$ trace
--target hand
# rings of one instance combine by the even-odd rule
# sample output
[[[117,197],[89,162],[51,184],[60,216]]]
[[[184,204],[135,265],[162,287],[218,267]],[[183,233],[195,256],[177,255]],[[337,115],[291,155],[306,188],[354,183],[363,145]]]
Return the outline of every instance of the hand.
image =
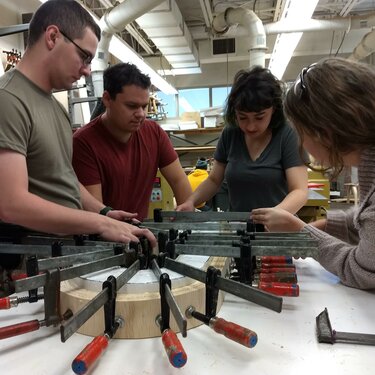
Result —
[[[189,201],[185,201],[185,202],[180,205],[179,204],[176,208],[176,211],[188,211],[193,212],[195,211],[195,207],[193,203]]]
[[[280,208],[261,208],[252,210],[250,217],[254,223],[264,224],[266,230],[276,232],[296,231],[300,231],[304,227],[305,223],[297,217],[289,212]]]
[[[146,237],[150,242],[151,247],[155,248],[157,244],[156,239],[153,233],[147,229],[138,227],[134,225],[130,224],[111,218],[107,216],[101,216],[105,221],[101,227],[102,229],[99,233],[100,236],[110,241],[128,243],[132,241],[135,242],[139,242],[139,237]]]
[[[141,222],[135,218],[138,216],[138,213],[130,213],[125,211],[117,210],[112,210],[108,212],[106,216],[121,221],[130,221],[136,223],[134,224],[138,224]]]

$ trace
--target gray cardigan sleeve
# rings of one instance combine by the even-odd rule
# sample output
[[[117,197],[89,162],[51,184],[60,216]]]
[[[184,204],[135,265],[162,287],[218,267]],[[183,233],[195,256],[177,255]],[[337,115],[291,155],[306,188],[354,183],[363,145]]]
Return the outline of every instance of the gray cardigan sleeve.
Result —
[[[318,247],[319,253],[318,260],[324,268],[338,276],[345,285],[361,289],[371,289],[375,288],[375,197],[374,195],[368,200],[366,205],[361,207],[357,216],[351,210],[346,214],[342,211],[334,212],[328,217],[326,233],[310,225],[305,226],[305,230],[311,233],[314,238],[318,240]]]
[[[341,210],[327,211],[327,222],[325,232],[343,241],[353,244],[358,244],[359,239],[358,236],[358,231],[354,225],[354,216],[358,208],[354,206],[346,211]]]

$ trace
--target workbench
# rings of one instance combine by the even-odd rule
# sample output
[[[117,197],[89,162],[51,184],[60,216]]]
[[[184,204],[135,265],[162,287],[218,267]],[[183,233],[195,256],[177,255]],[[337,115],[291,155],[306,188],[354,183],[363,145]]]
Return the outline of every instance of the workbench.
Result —
[[[228,294],[218,316],[254,330],[258,335],[258,344],[251,350],[214,333],[209,327],[203,326],[189,330],[186,338],[179,337],[189,359],[182,369],[174,369],[169,363],[160,338],[124,340],[112,340],[104,354],[89,374],[93,375],[154,375],[158,374],[167,375],[179,374],[194,375],[226,374],[247,375],[255,374],[262,375],[323,375],[327,374],[336,375],[374,375],[374,347],[369,346],[348,344],[318,344],[316,337],[315,317],[327,306],[333,330],[341,331],[358,332],[375,334],[375,293],[353,289],[343,286],[336,277],[326,271],[312,258],[295,260],[299,279],[300,297],[284,297],[283,309],[280,314]],[[44,327],[37,331],[0,341],[1,374],[10,375],[30,374],[35,375],[75,375],[70,367],[73,359],[93,338],[75,333],[66,343],[61,343],[58,328]],[[0,322],[2,326],[37,318],[43,319],[43,302],[38,302],[33,304],[21,304],[16,308],[0,311]]]

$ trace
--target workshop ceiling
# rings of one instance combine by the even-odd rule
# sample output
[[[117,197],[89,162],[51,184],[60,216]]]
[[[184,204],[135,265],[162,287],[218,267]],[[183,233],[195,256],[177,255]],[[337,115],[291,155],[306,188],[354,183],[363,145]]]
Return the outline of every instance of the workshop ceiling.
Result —
[[[227,0],[167,0],[159,6],[164,11],[173,2],[173,11],[165,17],[161,17],[162,13],[153,11],[134,21],[120,34],[122,38],[155,69],[168,69],[181,67],[182,60],[187,58],[191,66],[215,66],[211,64],[227,64],[233,61],[246,67],[249,62],[249,53],[246,44],[247,34],[233,26],[226,35],[215,35],[210,26],[210,15],[214,16],[223,12],[229,7],[243,7],[253,11],[263,23],[265,27],[278,21],[284,7],[288,0],[255,0],[249,1]],[[296,49],[284,76],[286,80],[295,78],[297,72],[304,66],[326,56],[333,55],[348,57],[366,34],[372,30],[364,23],[364,27],[332,29],[325,28],[319,31],[305,31]],[[375,0],[320,0],[312,17],[317,20],[346,19],[359,16],[366,18],[375,11]],[[176,28],[181,40],[186,46],[181,45],[182,57],[171,51],[165,43],[157,33],[166,27],[162,22],[169,22],[175,17],[175,25],[168,24],[172,28]],[[78,0],[101,18],[107,8],[128,0]],[[230,38],[235,39],[234,51],[230,53],[220,53],[220,41],[218,54],[213,52],[213,40],[222,40]],[[266,33],[267,50],[266,55],[266,66],[273,49],[277,34],[271,33]],[[35,3],[39,4],[38,0],[11,0],[10,2],[21,10],[29,4]]]
[[[225,64],[232,61],[245,66],[249,63],[248,48],[246,42],[248,35],[236,27],[232,27],[226,35],[215,35],[210,26],[209,14],[214,16],[223,12],[229,7],[243,7],[255,12],[265,26],[278,21],[287,0],[255,0],[249,1],[227,0],[170,0],[165,3],[175,2],[180,13],[188,34],[186,42],[188,46],[192,38],[194,48],[190,46],[189,57],[191,62],[190,66],[216,64]],[[313,62],[325,56],[334,55],[346,57],[350,55],[355,47],[360,43],[364,35],[369,32],[369,28],[365,28],[313,31],[305,31],[295,51],[289,67],[288,67],[283,79],[293,79],[302,66]],[[136,20],[131,24],[131,28],[139,33],[138,37],[134,32],[125,31],[122,36],[132,47],[156,68],[166,70],[183,66],[176,54],[170,59],[165,45],[159,46],[160,38],[152,36],[141,20]],[[319,20],[342,19],[355,16],[367,16],[375,11],[375,1],[347,0],[320,0],[317,6],[312,18]],[[213,40],[229,38],[235,38],[235,52],[213,54]],[[103,4],[115,4],[115,0],[80,0],[99,15],[103,10]],[[152,19],[154,23],[153,30],[161,29],[165,27],[160,13],[152,11],[146,16],[150,23]],[[276,39],[277,34],[267,34],[267,45],[266,66]],[[142,39],[142,44],[136,41]],[[177,18],[177,23],[181,22]]]

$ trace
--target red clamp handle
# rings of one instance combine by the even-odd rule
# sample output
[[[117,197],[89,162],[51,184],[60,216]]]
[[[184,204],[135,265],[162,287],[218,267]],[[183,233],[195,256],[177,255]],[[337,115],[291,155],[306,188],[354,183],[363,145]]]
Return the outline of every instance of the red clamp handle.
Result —
[[[246,328],[236,324],[232,322],[229,322],[221,318],[214,317],[210,319],[209,326],[216,332],[223,335],[228,338],[238,343],[247,347],[251,348],[255,346],[257,342],[257,334],[254,332]]]
[[[109,340],[106,336],[102,335],[103,336],[98,336],[93,339],[78,355],[72,362],[72,369],[75,374],[85,374],[91,366],[101,355],[107,347]]]
[[[299,286],[300,285],[296,284],[277,282],[259,282],[258,288],[262,290],[280,296],[298,297],[299,295]]]
[[[259,269],[256,269],[256,272],[261,273],[281,273],[279,272],[288,273],[295,273],[296,271],[295,267],[263,267]]]
[[[3,297],[5,298],[0,298],[0,310],[6,309],[10,309],[11,307],[10,298],[8,297]]]
[[[26,333],[38,330],[40,327],[40,322],[37,320],[31,320],[33,321],[29,321],[12,325],[0,328],[0,339],[5,339],[11,337],[17,336]]]
[[[86,373],[91,366],[101,355],[107,347],[109,341],[106,336],[97,336],[79,353],[72,363],[72,368],[75,373],[80,375]]]
[[[187,357],[186,353],[175,332],[170,329],[166,329],[162,334],[162,341],[166,351],[169,361],[171,365],[177,368],[181,368],[185,365],[187,361]]]
[[[297,283],[297,275],[294,273],[261,273],[257,275],[260,282],[278,282],[293,283]]]

